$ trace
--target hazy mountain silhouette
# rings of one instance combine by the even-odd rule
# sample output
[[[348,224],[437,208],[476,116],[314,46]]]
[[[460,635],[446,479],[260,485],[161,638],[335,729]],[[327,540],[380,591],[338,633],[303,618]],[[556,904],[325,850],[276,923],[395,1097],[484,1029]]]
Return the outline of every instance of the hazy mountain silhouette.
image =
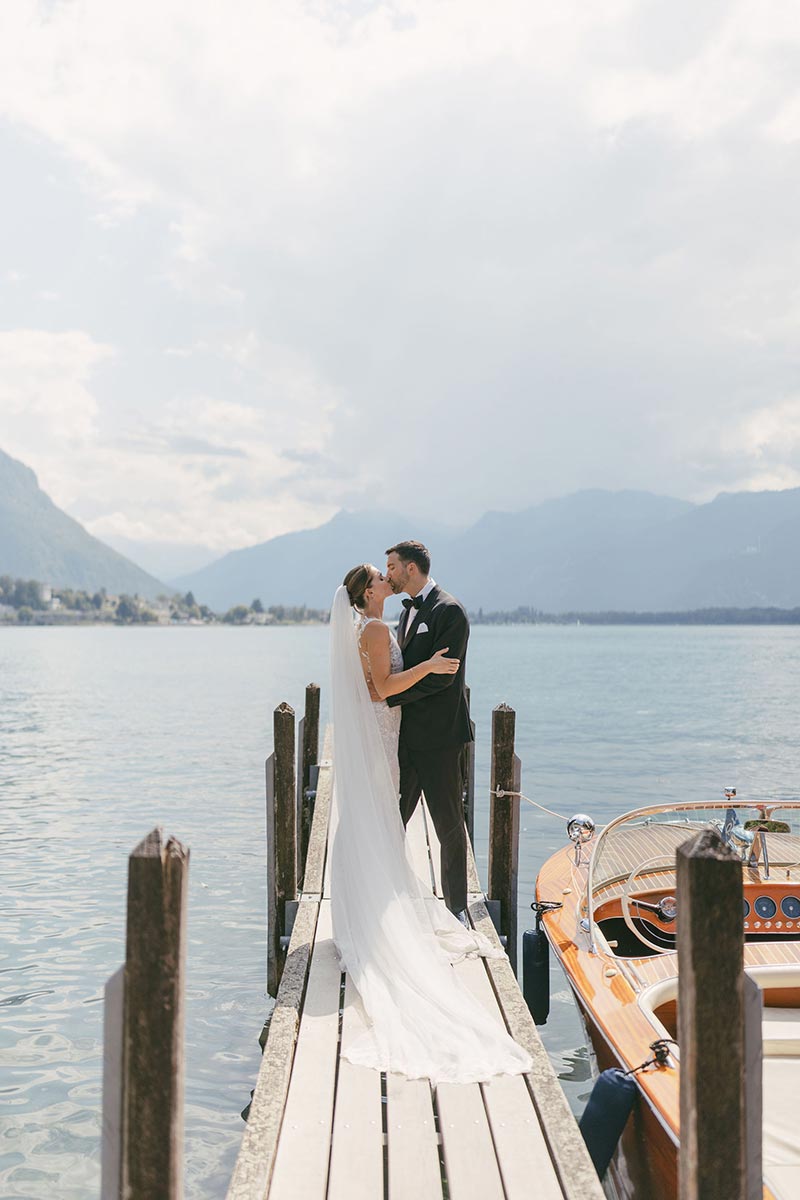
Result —
[[[638,491],[587,490],[511,513],[490,511],[467,530],[452,528],[439,519],[417,521],[397,512],[342,512],[318,528],[291,533],[231,553],[175,581],[218,612],[258,597],[264,603],[326,607],[347,569],[368,558],[382,566],[386,546],[404,537],[419,537],[432,548],[434,577],[473,610],[512,610],[522,605],[553,613],[572,611],[676,611],[710,607],[800,607],[800,488],[771,492],[722,494],[704,505]],[[97,539],[55,505],[39,487],[32,470],[0,451],[0,573],[58,585],[153,596],[165,590],[164,584]]]
[[[175,581],[180,591],[191,589],[199,600],[214,609],[224,610],[236,603],[248,603],[257,597],[266,605],[280,604],[322,607],[330,605],[334,591],[350,568],[367,559],[381,566],[385,563],[384,550],[400,538],[417,537],[437,547],[451,542],[455,534],[438,522],[415,522],[398,513],[379,512],[340,512],[324,525],[313,529],[286,534],[257,545],[230,552],[205,568],[180,577]]]
[[[112,594],[126,593],[152,597],[164,591],[164,585],[132,562],[90,535],[80,524],[57,507],[41,489],[32,470],[0,450],[0,573],[54,585],[95,591],[104,586]]]
[[[349,567],[367,557],[382,565],[384,547],[404,536],[419,536],[433,550],[433,576],[472,609],[509,610],[525,605],[549,612],[624,610],[686,610],[709,606],[800,606],[800,488],[775,492],[724,494],[704,505],[645,492],[586,490],[514,513],[491,512],[463,532],[389,513],[341,513],[318,529],[289,534],[228,555],[202,570],[182,577],[178,586],[192,589],[200,600],[220,609],[258,596],[265,603],[328,605],[335,587]]]

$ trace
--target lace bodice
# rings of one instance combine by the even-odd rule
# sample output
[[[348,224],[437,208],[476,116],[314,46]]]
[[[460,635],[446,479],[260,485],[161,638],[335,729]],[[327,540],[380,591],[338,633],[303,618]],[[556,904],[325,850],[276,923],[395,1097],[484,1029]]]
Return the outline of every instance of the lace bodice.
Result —
[[[399,707],[390,707],[385,700],[373,700],[373,710],[389,765],[396,793],[399,793],[399,776],[398,743],[401,719],[401,711]],[[356,622],[359,649],[366,679],[370,684],[372,679],[368,654],[362,647],[362,634],[366,625],[377,618],[366,618],[360,615]],[[390,673],[395,674],[403,670],[403,661],[402,652],[393,633],[390,628]]]
[[[362,647],[362,637],[363,631],[367,624],[378,620],[378,618],[367,618],[359,615],[356,622],[359,650],[362,659],[364,663],[364,670],[367,679],[370,683],[372,679],[368,654]],[[390,674],[396,674],[403,670],[403,660],[402,651],[393,632],[389,628],[390,648]]]

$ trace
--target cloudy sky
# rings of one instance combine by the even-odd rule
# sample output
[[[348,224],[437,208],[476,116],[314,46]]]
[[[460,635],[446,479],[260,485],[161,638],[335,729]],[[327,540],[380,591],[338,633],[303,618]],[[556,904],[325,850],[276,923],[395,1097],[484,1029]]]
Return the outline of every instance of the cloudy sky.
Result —
[[[0,6],[0,448],[31,465],[52,497],[96,534],[161,572],[329,518],[339,507],[382,506],[462,524],[490,508],[517,508],[582,487],[637,487],[702,500],[724,489],[800,486],[800,7],[795,0],[547,0],[90,0],[14,0]]]

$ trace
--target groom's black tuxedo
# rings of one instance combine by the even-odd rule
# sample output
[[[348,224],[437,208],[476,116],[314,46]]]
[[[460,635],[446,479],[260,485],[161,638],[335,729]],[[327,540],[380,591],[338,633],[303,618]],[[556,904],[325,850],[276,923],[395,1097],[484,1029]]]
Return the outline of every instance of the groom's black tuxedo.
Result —
[[[397,631],[405,669],[418,665],[431,657],[439,650],[448,648],[447,657],[460,658],[460,667],[455,675],[429,675],[406,691],[387,698],[390,706],[402,705],[401,741],[408,747],[426,751],[462,745],[473,740],[474,734],[465,693],[465,670],[469,628],[467,614],[459,601],[435,585],[419,610],[405,608]],[[412,615],[417,613],[408,637],[405,632]]]
[[[456,675],[429,675],[412,687],[387,699],[389,706],[403,706],[399,748],[401,808],[402,821],[407,824],[423,791],[441,844],[441,875],[445,900],[453,913],[466,908],[466,837],[462,804],[461,753],[464,744],[473,740],[474,733],[465,693],[465,672],[469,625],[465,609],[456,599],[435,585],[419,609],[405,609],[397,632],[406,670],[425,661],[439,650],[448,647],[448,656],[461,659]],[[407,635],[412,613],[417,615]]]

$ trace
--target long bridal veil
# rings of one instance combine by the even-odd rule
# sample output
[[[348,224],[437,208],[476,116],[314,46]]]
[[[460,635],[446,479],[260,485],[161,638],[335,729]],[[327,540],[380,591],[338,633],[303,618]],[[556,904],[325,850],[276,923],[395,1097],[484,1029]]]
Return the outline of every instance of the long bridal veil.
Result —
[[[361,665],[353,613],[345,587],[337,589],[330,617],[333,733],[333,798],[329,832],[331,907],[334,940],[342,964],[357,989],[367,1018],[367,1029],[344,1054],[351,1062],[416,1078],[426,1077],[435,1082],[479,1082],[499,1073],[523,1073],[531,1070],[531,1058],[461,983],[452,964],[469,954],[499,954],[484,937],[464,928],[417,875],[408,856],[398,800]]]

